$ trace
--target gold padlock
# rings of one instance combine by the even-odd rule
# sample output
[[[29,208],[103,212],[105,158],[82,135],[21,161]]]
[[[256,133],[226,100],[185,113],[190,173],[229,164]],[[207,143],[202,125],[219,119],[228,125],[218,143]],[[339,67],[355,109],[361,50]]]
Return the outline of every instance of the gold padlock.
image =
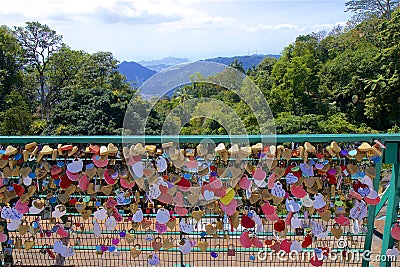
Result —
[[[51,179],[51,181],[49,185],[50,188],[54,189],[58,188],[57,187],[54,182],[54,179]]]
[[[66,226],[64,227],[68,229],[72,227],[72,221],[68,220],[69,221],[66,221],[64,226]]]
[[[223,230],[224,225],[223,221],[221,221],[218,217],[216,224],[216,229],[219,230]]]
[[[195,155],[195,149],[189,148],[188,147],[185,151],[186,158],[187,157],[194,157]]]
[[[331,185],[331,197],[335,197],[336,195],[336,189],[335,185]]]

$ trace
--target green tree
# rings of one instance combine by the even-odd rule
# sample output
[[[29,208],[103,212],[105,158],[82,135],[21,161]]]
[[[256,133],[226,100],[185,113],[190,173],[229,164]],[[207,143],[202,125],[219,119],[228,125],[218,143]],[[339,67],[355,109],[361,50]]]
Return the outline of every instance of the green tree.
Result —
[[[22,86],[22,76],[21,65],[19,61],[21,54],[22,50],[17,40],[14,36],[11,30],[5,26],[0,26],[0,105],[3,106],[4,102],[4,97],[9,94],[13,90],[19,90]]]
[[[109,102],[109,105],[120,107],[120,113],[116,112],[110,114],[114,117],[119,130],[122,128],[122,119],[121,115],[125,112],[126,107],[130,100],[128,96],[132,95],[133,91],[123,75],[118,72],[118,62],[110,52],[98,52],[91,55],[83,51],[72,50],[67,45],[62,45],[61,48],[50,57],[48,68],[46,71],[47,79],[47,87],[51,89],[51,92],[57,92],[57,94],[51,95],[54,109],[50,113],[49,127],[44,132],[56,132],[68,134],[74,133],[78,133],[77,129],[82,129],[71,125],[72,119],[64,125],[58,120],[62,114],[55,113],[63,113],[61,109],[67,106],[66,99],[73,103],[77,103],[77,96],[87,99],[95,92],[104,91],[100,94],[101,98],[97,101]],[[112,133],[111,129],[105,125],[92,131],[100,134],[103,132]],[[81,88],[97,88],[98,89],[84,90]]]
[[[52,96],[56,94],[47,85],[47,79],[46,72],[48,68],[50,57],[59,50],[62,42],[62,36],[58,34],[48,26],[44,24],[40,24],[39,22],[27,22],[25,27],[15,27],[15,35],[24,50],[24,60],[28,71],[33,71],[36,77],[36,81],[38,85],[36,89],[36,94],[40,102],[40,113],[42,118],[49,118],[52,101]]]
[[[125,76],[118,72],[118,61],[111,52],[97,52],[88,56],[85,60],[81,70],[80,71],[80,81],[79,86],[83,88],[104,88],[108,89],[117,90],[129,91],[131,87],[127,81]]]
[[[398,0],[350,0],[345,3],[347,10],[354,13],[357,18],[364,20],[373,16],[383,17],[390,20],[392,14],[397,7],[399,7],[400,1]]]
[[[82,51],[73,50],[66,45],[64,43],[57,52],[53,53],[49,59],[48,66],[46,71],[46,75],[47,79],[46,86],[49,92],[47,96],[51,99],[51,105],[59,102],[70,94],[74,90],[82,88],[81,85],[80,75],[84,65],[89,56],[86,52]]]
[[[238,59],[235,59],[231,64],[230,62],[229,66],[243,73],[245,73],[244,66],[243,68],[243,63],[238,61]]]
[[[155,107],[152,110],[150,102],[141,98],[140,94],[135,94],[130,100],[128,104],[126,109],[126,113],[124,113],[123,129],[125,135],[131,135],[154,134],[161,134],[162,125],[166,114],[162,113],[164,109],[163,104],[167,102],[156,103]],[[165,110],[169,110],[169,104],[167,104]],[[157,109],[160,107],[161,109]]]
[[[321,81],[320,90],[322,96],[321,101],[325,102],[326,106],[329,107],[332,113],[339,112],[346,114],[350,122],[354,124],[370,123],[365,115],[365,106],[366,96],[368,93],[365,89],[365,80],[369,77],[373,77],[376,71],[379,67],[375,59],[376,55],[379,51],[374,45],[368,44],[360,44],[358,48],[354,49],[347,49],[339,54],[333,59],[329,61],[323,66],[319,75]]]
[[[321,67],[321,63],[318,57],[317,49],[318,47],[318,39],[313,35],[299,36],[294,43],[285,48],[281,58],[274,64],[271,75],[272,83],[272,88],[267,98],[273,112],[277,113],[282,112],[290,112],[295,115],[303,115],[313,113],[321,113],[324,108],[321,105],[319,90],[319,80],[318,73]]]
[[[195,85],[193,84],[189,85],[184,85],[179,88],[175,91],[175,98],[178,103],[183,103],[190,99],[194,97],[193,92],[194,91],[193,89]]]
[[[25,135],[30,134],[30,127],[33,120],[29,107],[24,98],[18,91],[13,91],[5,97],[5,103],[3,107],[5,111],[0,113],[1,122],[0,125],[0,130],[1,134],[6,135]]]
[[[379,42],[380,51],[374,59],[379,66],[374,75],[370,75],[365,81],[366,100],[365,109],[365,114],[376,126],[380,130],[385,130],[395,125],[399,125],[400,121],[400,89],[400,11],[393,12],[392,19],[383,21],[379,26],[379,30],[377,34],[377,38]]]
[[[272,74],[273,67],[277,61],[277,59],[275,58],[270,57],[266,57],[263,61],[258,64],[255,68],[247,73],[247,74],[255,83],[265,95],[268,95],[271,89],[272,89],[271,72]]]
[[[129,101],[131,97],[129,94],[119,95],[111,90],[103,89],[82,89],[78,90],[74,90],[70,96],[56,105],[50,117],[48,125],[44,134],[69,135],[104,135],[121,134],[124,116]]]

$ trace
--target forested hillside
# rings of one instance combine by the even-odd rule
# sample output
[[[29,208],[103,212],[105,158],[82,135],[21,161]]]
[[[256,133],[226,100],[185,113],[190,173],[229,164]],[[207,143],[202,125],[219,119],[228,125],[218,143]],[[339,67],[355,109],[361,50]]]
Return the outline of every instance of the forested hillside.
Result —
[[[320,32],[297,37],[296,41],[284,48],[280,58],[267,58],[255,67],[248,70],[246,74],[262,91],[274,115],[277,133],[348,133],[371,132],[399,132],[400,114],[400,11],[385,14],[370,14],[360,22],[352,22],[346,27],[338,27],[329,32]],[[12,28],[5,26],[0,27],[0,134],[8,135],[63,134],[71,135],[120,134],[126,109],[135,92],[134,88],[118,70],[118,60],[109,52],[100,51],[92,54],[71,49],[56,32],[46,25],[36,22],[29,22],[23,27]],[[165,118],[172,110],[188,99],[202,97],[210,97],[227,103],[239,116],[249,133],[259,133],[254,115],[240,98],[227,88],[220,88],[209,83],[195,81],[190,85],[186,85],[178,89],[172,97],[166,97],[159,100],[152,112],[147,132],[153,134],[159,133]],[[226,132],[220,124],[210,119],[196,117],[180,131],[185,134],[225,134]],[[150,109],[150,103],[136,96],[133,103]],[[231,66],[244,72],[242,62],[234,61]],[[138,112],[136,120],[145,121]],[[241,91],[247,90],[244,82]]]

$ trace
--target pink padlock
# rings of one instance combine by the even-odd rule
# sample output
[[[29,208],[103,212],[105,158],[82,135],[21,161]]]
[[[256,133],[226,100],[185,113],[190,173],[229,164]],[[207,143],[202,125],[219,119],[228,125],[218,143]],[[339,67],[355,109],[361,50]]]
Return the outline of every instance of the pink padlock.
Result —
[[[248,231],[244,231],[241,235],[240,238],[240,244],[245,248],[249,248],[253,245],[252,241],[252,237],[249,235],[252,234]]]

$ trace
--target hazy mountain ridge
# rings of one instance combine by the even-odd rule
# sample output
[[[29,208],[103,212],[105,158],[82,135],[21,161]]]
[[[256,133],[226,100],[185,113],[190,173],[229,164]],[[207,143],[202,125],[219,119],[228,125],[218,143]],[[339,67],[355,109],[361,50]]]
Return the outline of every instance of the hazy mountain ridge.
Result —
[[[244,70],[246,71],[254,66],[254,67],[258,65],[261,61],[267,57],[272,57],[277,59],[281,56],[271,54],[265,55],[259,54],[255,54],[253,55],[242,56],[226,57],[222,57],[212,58],[201,60],[203,61],[220,63],[221,64],[228,65],[235,61],[236,60],[240,63],[244,64],[243,65]]]
[[[165,58],[157,60],[141,61],[138,62],[138,63],[147,68],[158,72],[162,71],[164,69],[168,68],[168,67],[184,63],[190,62],[190,60],[186,58],[166,57]]]
[[[124,61],[119,64],[119,71],[124,74],[129,82],[134,82],[138,86],[142,85],[145,81],[155,74],[169,67],[184,63],[190,62],[190,60],[186,58],[167,57],[159,60],[140,61],[138,62],[131,61],[131,62]],[[221,64],[228,65],[235,61],[241,62],[245,71],[246,71],[254,66],[257,66],[264,58],[269,57],[279,58],[279,55],[271,55],[273,54],[265,55],[256,54],[254,55],[241,56],[225,57],[221,57],[205,59],[200,61],[220,63]]]
[[[152,76],[158,72],[155,71],[145,67],[138,63],[132,61],[130,62],[123,61],[123,62],[118,65],[119,69],[119,70],[122,74],[126,76],[127,80],[130,82],[136,83],[136,86],[139,86],[148,79]]]

